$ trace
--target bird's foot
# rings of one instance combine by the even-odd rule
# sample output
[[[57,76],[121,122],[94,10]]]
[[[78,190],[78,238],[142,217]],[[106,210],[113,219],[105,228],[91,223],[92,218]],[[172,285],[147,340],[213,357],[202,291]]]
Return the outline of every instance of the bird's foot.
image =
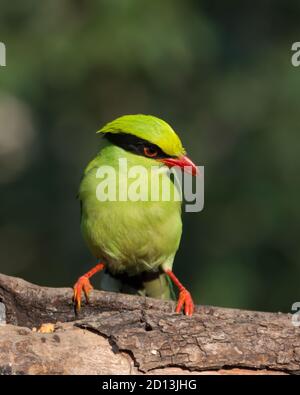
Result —
[[[93,288],[93,287],[90,282],[88,277],[86,275],[82,275],[75,284],[73,288],[73,300],[75,311],[75,312],[79,312],[79,311],[81,307],[81,302],[82,290],[84,294],[86,299],[86,302],[89,303],[89,294]]]
[[[180,313],[183,308],[184,308],[184,311],[185,315],[190,316],[193,314],[194,310],[194,303],[193,301],[190,292],[186,290],[188,289],[183,288],[181,291],[180,289],[178,301],[176,309],[176,313]]]

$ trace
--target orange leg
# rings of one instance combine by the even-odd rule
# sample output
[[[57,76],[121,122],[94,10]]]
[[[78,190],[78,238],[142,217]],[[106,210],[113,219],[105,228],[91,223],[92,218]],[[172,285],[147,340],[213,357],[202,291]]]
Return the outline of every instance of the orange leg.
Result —
[[[87,303],[89,301],[89,297],[88,299],[89,294],[93,288],[93,287],[88,279],[98,272],[102,270],[106,266],[102,263],[98,263],[98,264],[85,274],[78,279],[73,288],[73,300],[76,312],[80,311],[81,303],[81,297],[82,291],[84,292]]]
[[[194,304],[190,293],[181,283],[171,270],[165,270],[165,272],[170,278],[177,287],[178,287],[179,291],[179,296],[176,311],[178,314],[182,309],[184,306],[184,311],[185,315],[191,316],[193,314],[194,310]]]

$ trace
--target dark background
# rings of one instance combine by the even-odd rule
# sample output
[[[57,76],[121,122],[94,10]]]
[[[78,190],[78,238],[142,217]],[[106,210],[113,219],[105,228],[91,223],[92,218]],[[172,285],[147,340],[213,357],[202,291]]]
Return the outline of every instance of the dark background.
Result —
[[[175,263],[175,272],[192,291],[197,303],[249,309],[290,311],[292,303],[299,300],[300,258],[300,188],[299,129],[300,69],[291,65],[291,43],[300,40],[300,1],[222,1],[130,0],[82,1],[60,0],[14,2],[5,0],[0,5],[0,40],[7,46],[7,67],[0,67],[0,181],[1,195],[0,216],[0,272],[21,277],[36,283],[52,286],[71,286],[77,277],[95,263],[82,239],[79,226],[79,206],[76,195],[83,168],[99,149],[100,141],[95,132],[105,123],[120,115],[134,113],[154,114],[168,121],[179,134],[190,156],[197,164],[205,166],[205,208],[203,212],[185,214],[183,239]]]

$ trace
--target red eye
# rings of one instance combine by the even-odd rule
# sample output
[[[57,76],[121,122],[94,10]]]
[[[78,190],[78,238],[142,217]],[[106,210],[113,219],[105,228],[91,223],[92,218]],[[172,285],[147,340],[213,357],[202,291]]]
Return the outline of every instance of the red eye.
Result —
[[[155,148],[149,147],[144,147],[144,152],[145,156],[149,157],[153,157],[152,158],[157,156],[157,150]]]

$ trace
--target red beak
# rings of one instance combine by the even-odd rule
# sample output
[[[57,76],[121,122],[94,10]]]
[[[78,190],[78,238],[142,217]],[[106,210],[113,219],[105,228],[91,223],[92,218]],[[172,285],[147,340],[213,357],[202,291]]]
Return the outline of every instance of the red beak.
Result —
[[[195,176],[199,175],[199,171],[196,165],[186,156],[182,156],[178,158],[168,158],[160,159],[158,160],[162,162],[169,167],[177,166],[187,173],[191,174]]]

